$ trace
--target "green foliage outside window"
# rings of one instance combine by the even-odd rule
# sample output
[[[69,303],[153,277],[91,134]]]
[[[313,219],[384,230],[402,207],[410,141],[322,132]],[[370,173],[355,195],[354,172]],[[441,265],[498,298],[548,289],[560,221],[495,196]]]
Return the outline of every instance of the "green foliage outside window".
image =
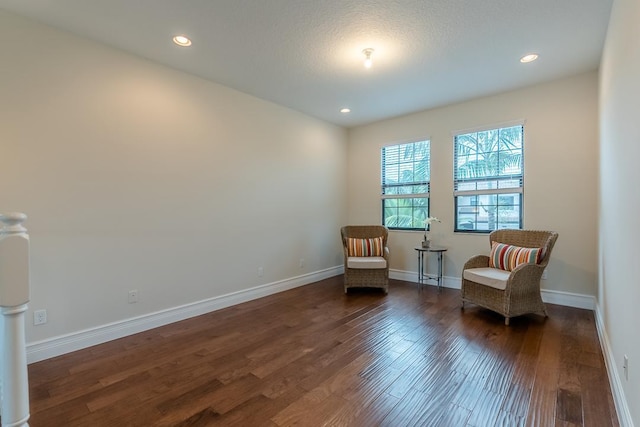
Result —
[[[511,228],[522,228],[523,162],[523,125],[474,132],[458,135],[454,139],[455,146],[454,163],[455,231],[469,231],[488,232],[496,229]]]
[[[383,224],[392,229],[424,229],[424,221],[429,215],[430,163],[430,141],[421,141],[419,142],[382,147],[382,202]]]

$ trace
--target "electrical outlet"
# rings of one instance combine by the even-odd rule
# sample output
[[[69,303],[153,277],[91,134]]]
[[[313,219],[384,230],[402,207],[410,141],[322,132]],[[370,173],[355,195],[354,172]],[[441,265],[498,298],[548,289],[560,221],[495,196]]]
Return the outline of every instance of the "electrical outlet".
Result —
[[[623,362],[623,368],[625,380],[629,381],[628,380],[628,356],[626,355],[624,355]]]
[[[259,268],[258,266],[257,273],[258,277],[262,277],[263,275],[263,268],[261,265]]]
[[[300,258],[299,263],[299,268],[302,268],[300,269],[304,268],[304,262],[305,262],[303,258]]]
[[[138,301],[138,290],[130,290],[128,294],[128,303],[137,303]]]
[[[37,310],[33,312],[34,318],[34,325],[39,325],[47,323],[47,311],[45,310]]]
[[[546,280],[548,277],[547,269],[546,268],[543,270],[542,277],[540,277],[544,280]]]

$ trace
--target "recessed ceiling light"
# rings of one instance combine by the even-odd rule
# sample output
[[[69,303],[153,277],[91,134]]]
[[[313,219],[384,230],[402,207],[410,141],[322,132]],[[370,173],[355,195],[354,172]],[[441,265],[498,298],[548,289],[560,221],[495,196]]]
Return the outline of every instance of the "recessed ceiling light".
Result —
[[[520,59],[521,64],[522,63],[528,63],[534,61],[538,58],[538,55],[536,54],[528,54],[524,56]]]
[[[189,38],[183,35],[177,35],[173,37],[173,42],[178,45],[184,47],[186,47],[191,46],[192,42]]]
[[[352,111],[348,108],[343,108],[339,111],[342,113],[349,113]]]

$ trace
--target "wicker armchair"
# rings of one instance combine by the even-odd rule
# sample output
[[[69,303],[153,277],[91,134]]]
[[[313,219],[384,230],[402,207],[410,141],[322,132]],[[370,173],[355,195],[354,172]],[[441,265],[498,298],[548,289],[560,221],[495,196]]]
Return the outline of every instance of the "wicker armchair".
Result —
[[[350,225],[341,228],[341,234],[343,246],[344,258],[344,291],[346,294],[349,288],[382,288],[387,295],[388,287],[389,266],[388,259],[389,251],[387,246],[388,230],[385,226],[375,225]],[[349,256],[348,243],[348,238],[359,239],[369,239],[378,237],[383,237],[382,252],[382,256],[357,257]]]
[[[507,271],[489,268],[489,256],[479,255],[471,258],[464,264],[461,293],[463,310],[466,302],[477,304],[505,316],[505,325],[509,325],[510,318],[530,313],[542,313],[546,318],[547,314],[540,292],[540,280],[558,236],[557,232],[547,231],[519,230],[495,230],[489,236],[490,243],[495,242],[527,248],[542,248],[540,262],[536,264],[532,263],[520,264],[511,271]],[[478,283],[472,279],[478,280],[478,272],[487,276],[484,284]]]

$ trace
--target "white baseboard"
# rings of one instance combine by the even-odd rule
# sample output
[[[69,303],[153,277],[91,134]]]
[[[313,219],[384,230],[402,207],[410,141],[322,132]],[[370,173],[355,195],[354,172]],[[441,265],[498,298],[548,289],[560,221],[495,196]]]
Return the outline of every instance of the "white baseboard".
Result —
[[[581,294],[545,289],[541,289],[542,300],[546,303],[554,304],[578,308],[591,310],[595,310],[595,297],[590,295]]]
[[[555,304],[577,308],[593,310],[595,307],[595,297],[588,295],[541,289],[542,300],[546,303]],[[418,276],[416,271],[390,270],[390,278],[398,280],[408,281],[418,283]],[[461,289],[461,278],[457,277],[443,276],[443,287],[457,289]],[[426,284],[436,286],[435,281],[431,280]]]
[[[283,280],[262,285],[253,288],[167,309],[120,321],[36,342],[26,343],[27,363],[32,363],[78,350],[179,321],[266,296],[305,285],[344,273],[344,266],[337,266],[331,268]]]
[[[595,314],[596,326],[606,367],[619,422],[622,427],[634,427],[633,423],[619,373],[615,359],[606,330],[604,326],[604,322],[600,306],[596,303]]]
[[[328,269],[258,286],[253,288],[232,293],[120,321],[40,341],[28,343],[26,347],[28,364],[71,352],[186,319],[301,286],[344,273],[343,266],[336,266]],[[594,309],[594,298],[590,296],[556,291],[542,290],[543,301],[551,303],[580,308]],[[417,272],[397,270],[390,270],[390,278],[405,281],[418,282]],[[460,289],[461,285],[461,279],[457,277],[444,276],[443,286],[447,288]]]

